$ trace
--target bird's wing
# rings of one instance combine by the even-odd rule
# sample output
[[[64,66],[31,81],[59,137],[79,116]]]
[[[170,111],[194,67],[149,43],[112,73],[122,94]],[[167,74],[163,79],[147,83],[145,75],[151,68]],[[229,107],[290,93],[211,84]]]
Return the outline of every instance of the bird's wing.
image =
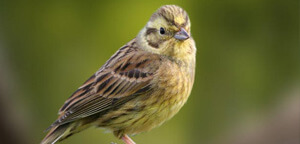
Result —
[[[64,104],[59,111],[60,116],[50,127],[63,124],[98,113],[111,108],[114,108],[130,100],[136,96],[144,93],[151,89],[151,83],[150,83],[160,64],[161,59],[158,55],[147,52],[142,51],[129,45],[125,45],[120,49],[92,76],[76,91],[69,98]]]

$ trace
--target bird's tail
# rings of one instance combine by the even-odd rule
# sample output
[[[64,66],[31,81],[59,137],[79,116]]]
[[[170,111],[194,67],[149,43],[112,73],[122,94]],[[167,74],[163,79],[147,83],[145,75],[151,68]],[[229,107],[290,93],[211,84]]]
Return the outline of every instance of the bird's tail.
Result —
[[[49,132],[42,141],[41,144],[53,144],[60,140],[64,139],[73,133],[70,132],[71,127],[70,129],[70,123],[68,123],[66,124],[55,126],[52,128],[51,128]]]
[[[64,124],[51,127],[50,125],[50,129],[51,128],[49,132],[42,141],[41,144],[54,144],[58,141],[61,141],[76,133],[77,133],[91,126],[92,125],[91,120],[94,120],[92,119],[85,119],[77,121],[76,121]]]

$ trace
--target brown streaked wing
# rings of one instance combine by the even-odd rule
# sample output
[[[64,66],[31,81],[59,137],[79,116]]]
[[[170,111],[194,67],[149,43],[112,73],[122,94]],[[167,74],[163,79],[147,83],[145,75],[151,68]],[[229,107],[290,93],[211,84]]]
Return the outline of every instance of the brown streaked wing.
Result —
[[[59,112],[60,116],[50,127],[63,124],[98,113],[103,111],[109,109],[116,107],[132,99],[137,96],[142,94],[150,90],[151,86],[150,82],[154,75],[160,65],[161,59],[158,55],[142,51],[134,47],[126,46],[126,48],[123,47],[118,51],[107,61],[105,65],[100,68],[98,72],[90,78],[76,91],[72,95],[65,103],[62,107]]]

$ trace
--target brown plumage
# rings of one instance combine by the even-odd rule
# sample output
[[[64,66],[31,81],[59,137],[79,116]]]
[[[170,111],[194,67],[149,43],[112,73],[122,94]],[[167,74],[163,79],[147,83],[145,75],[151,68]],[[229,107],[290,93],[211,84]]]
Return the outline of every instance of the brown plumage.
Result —
[[[123,139],[126,144],[135,143],[126,135],[137,134],[141,132],[148,131],[174,116],[185,103],[192,89],[194,79],[195,61],[195,45],[193,40],[190,36],[190,22],[188,16],[184,10],[177,6],[171,5],[160,7],[152,16],[147,24],[140,32],[137,37],[122,47],[93,75],[76,91],[72,94],[59,111],[59,118],[48,128],[49,132],[41,143],[44,144],[52,143],[63,140],[71,135],[91,126],[103,127],[112,131],[116,137]]]

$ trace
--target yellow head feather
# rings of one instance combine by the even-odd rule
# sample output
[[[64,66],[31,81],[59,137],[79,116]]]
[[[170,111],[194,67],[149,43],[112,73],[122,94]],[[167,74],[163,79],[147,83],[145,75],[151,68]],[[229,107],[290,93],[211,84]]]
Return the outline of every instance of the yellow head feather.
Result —
[[[140,32],[137,38],[138,45],[145,50],[164,55],[180,60],[183,60],[189,54],[195,54],[195,46],[194,41],[191,37],[185,40],[178,40],[173,36],[183,28],[187,33],[190,36],[190,21],[188,15],[181,7],[174,5],[166,5],[159,8],[151,17],[149,21],[146,25]],[[160,33],[162,28],[166,33]]]

